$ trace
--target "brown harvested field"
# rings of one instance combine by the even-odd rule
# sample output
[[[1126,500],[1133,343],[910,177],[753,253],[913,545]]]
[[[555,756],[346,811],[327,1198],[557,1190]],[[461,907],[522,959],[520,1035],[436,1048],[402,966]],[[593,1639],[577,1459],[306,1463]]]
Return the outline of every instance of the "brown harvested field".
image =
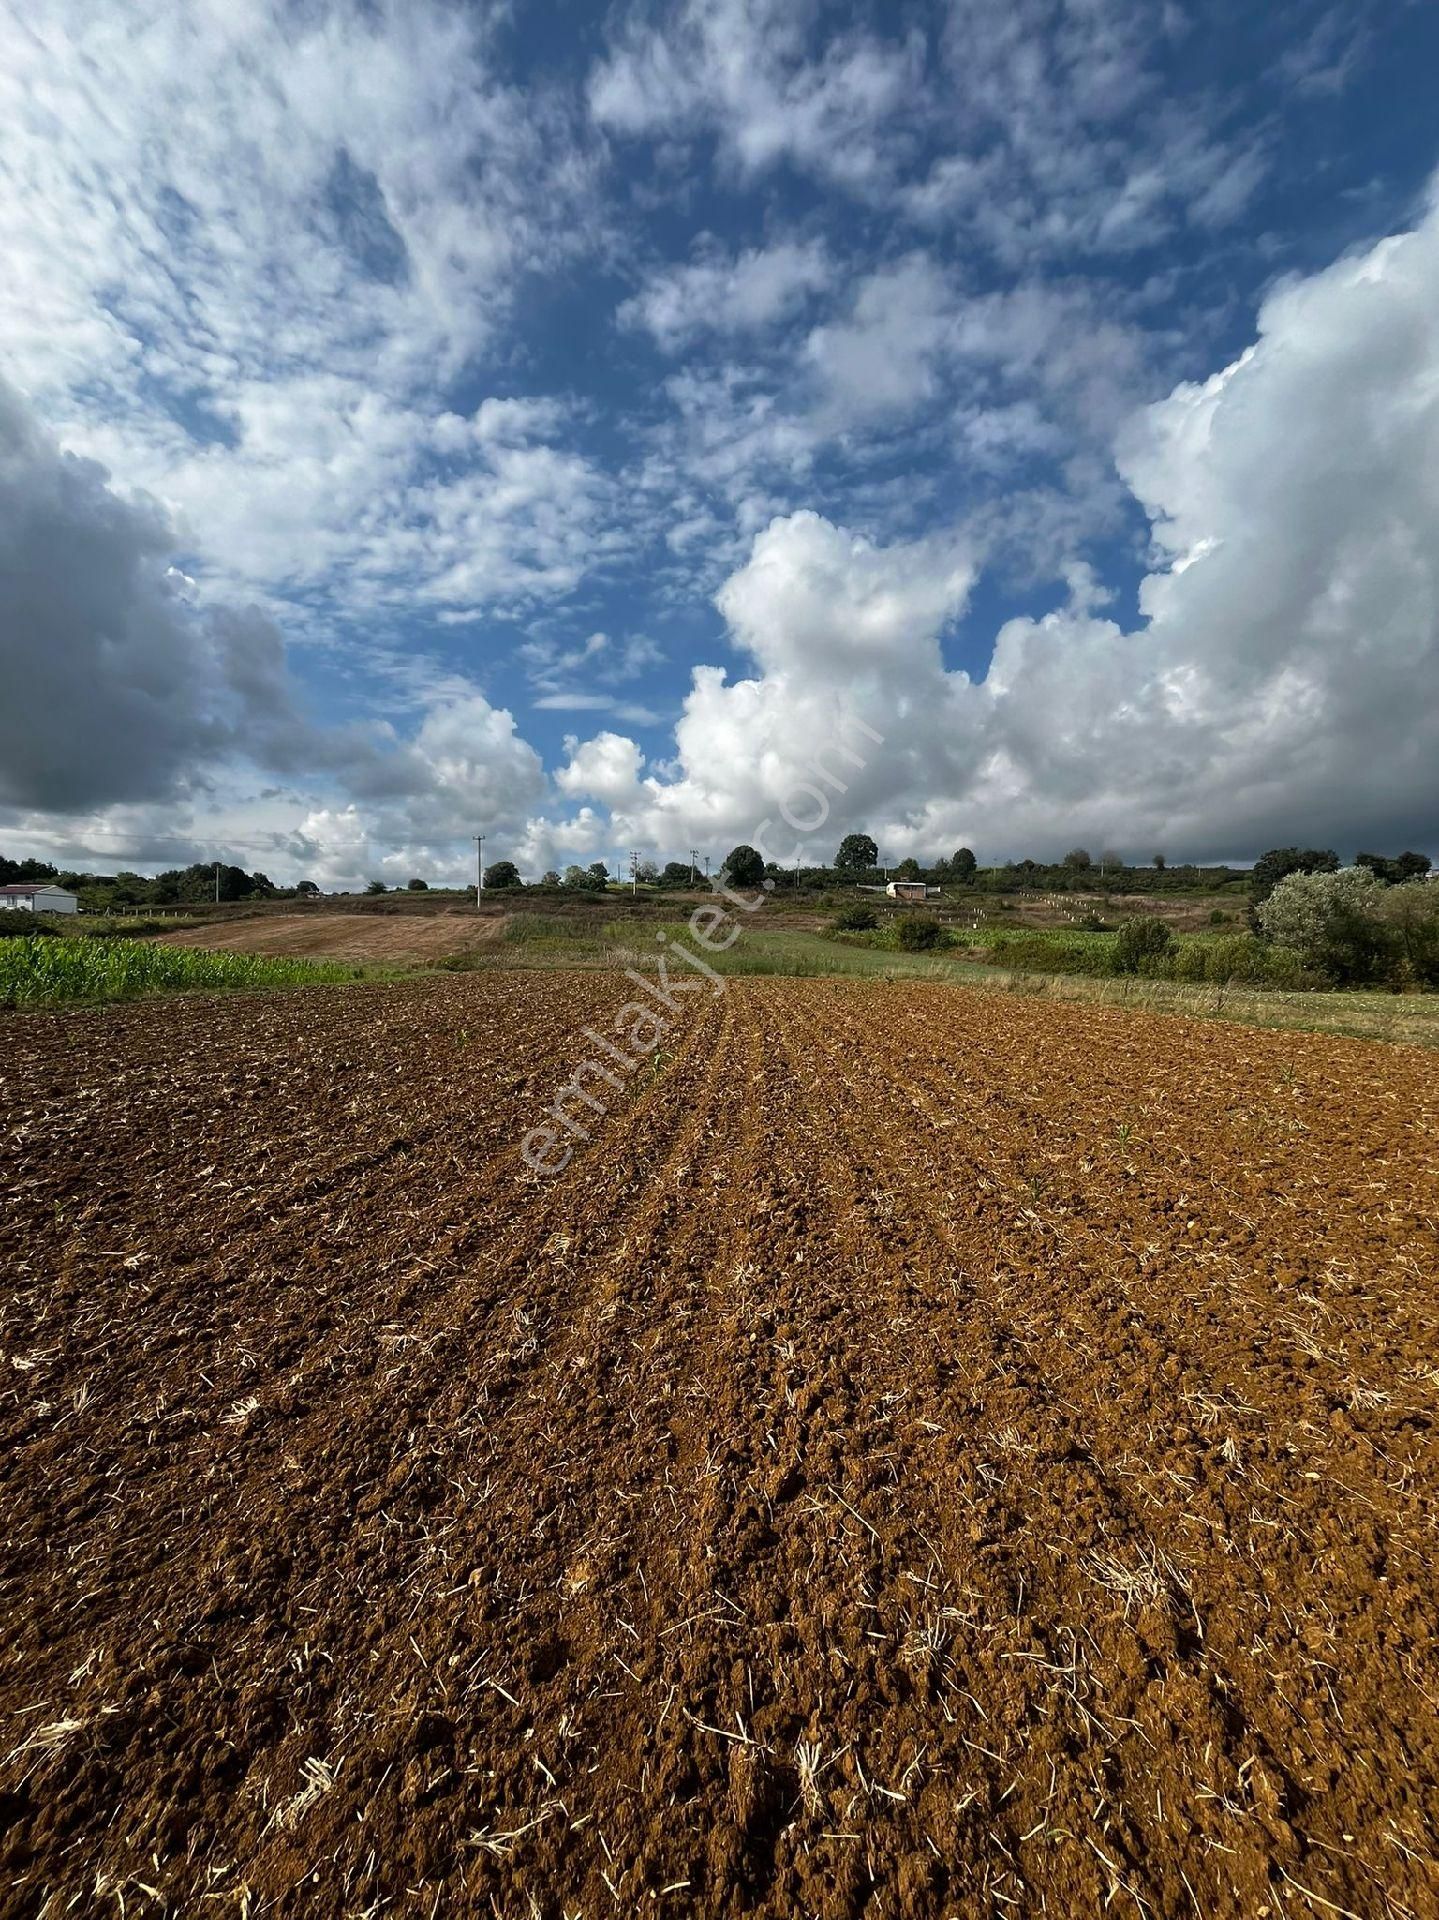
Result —
[[[741,978],[693,1009],[559,1177],[526,1174],[515,1147],[622,999],[613,976],[498,972],[262,996],[189,997],[3,1022],[4,1389],[0,1404],[0,1909],[9,1914],[660,1916],[1428,1916],[1439,1912],[1439,1598],[1432,1570],[1439,1505],[1439,1082],[1432,1054],[924,986]]]
[[[164,944],[190,948],[395,964],[420,963],[495,943],[502,937],[506,916],[501,911],[478,914],[457,909],[431,914],[366,914],[322,911],[256,915],[225,919],[159,936]]]

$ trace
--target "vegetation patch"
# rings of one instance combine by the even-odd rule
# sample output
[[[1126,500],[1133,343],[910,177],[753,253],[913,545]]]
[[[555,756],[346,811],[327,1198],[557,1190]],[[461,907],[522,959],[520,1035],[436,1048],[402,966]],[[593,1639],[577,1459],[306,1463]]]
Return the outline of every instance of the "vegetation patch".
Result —
[[[267,986],[352,981],[363,978],[368,970],[358,965],[176,947],[121,938],[102,939],[43,935],[0,942],[0,1006],[25,1007],[84,1001],[115,1001],[163,991]]]

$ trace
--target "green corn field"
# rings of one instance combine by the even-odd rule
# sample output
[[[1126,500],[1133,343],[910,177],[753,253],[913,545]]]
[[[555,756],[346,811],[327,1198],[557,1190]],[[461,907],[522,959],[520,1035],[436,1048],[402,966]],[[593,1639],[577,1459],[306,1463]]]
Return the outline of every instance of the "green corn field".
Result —
[[[19,937],[0,941],[0,1006],[35,1006],[77,1001],[109,1001],[168,990],[251,987],[347,981],[365,977],[368,969],[352,964],[179,948],[120,938]]]

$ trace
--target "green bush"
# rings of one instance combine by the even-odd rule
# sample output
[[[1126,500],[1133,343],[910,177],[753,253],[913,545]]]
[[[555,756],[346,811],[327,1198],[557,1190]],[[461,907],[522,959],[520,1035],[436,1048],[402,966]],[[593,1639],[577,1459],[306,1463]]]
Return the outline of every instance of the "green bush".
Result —
[[[850,904],[838,913],[832,923],[833,930],[840,932],[852,932],[872,930],[878,925],[876,913],[872,907],[861,904]]]
[[[1136,973],[1146,969],[1144,965],[1167,953],[1172,940],[1172,932],[1166,922],[1150,916],[1130,916],[1121,925],[1115,939],[1113,958],[1114,971],[1122,973]]]
[[[948,935],[937,919],[926,915],[906,915],[899,920],[897,930],[897,945],[901,951],[912,952],[927,951],[952,944]]]
[[[1251,936],[1237,934],[1219,939],[1196,939],[1173,942],[1167,953],[1140,967],[1142,972],[1182,983],[1221,985],[1239,984],[1296,991],[1316,984],[1314,977],[1306,972],[1299,956],[1290,949],[1272,946]]]
[[[1191,983],[1202,983],[1206,977],[1208,943],[1201,941],[1173,942],[1165,964],[1165,976],[1175,980]]]
[[[1266,977],[1265,952],[1261,942],[1249,935],[1233,935],[1209,942],[1205,950],[1205,980],[1212,984],[1226,984],[1237,982],[1261,983]]]
[[[1322,984],[1306,971],[1300,955],[1292,949],[1280,946],[1271,946],[1264,951],[1264,984],[1276,989],[1294,991],[1302,990]]]
[[[1402,983],[1439,990],[1439,881],[1417,879],[1388,889],[1378,909],[1393,942],[1398,975]]]
[[[1337,985],[1363,985],[1392,978],[1401,960],[1401,938],[1387,917],[1384,885],[1368,868],[1353,867],[1331,872],[1293,873],[1279,881],[1257,912],[1264,933],[1274,945],[1294,949],[1305,967]]]
[[[1102,976],[1113,973],[1113,950],[1111,941],[1090,936],[1071,937],[1034,932],[1021,932],[1014,934],[1001,934],[990,944],[990,955],[995,965],[1025,971]]]

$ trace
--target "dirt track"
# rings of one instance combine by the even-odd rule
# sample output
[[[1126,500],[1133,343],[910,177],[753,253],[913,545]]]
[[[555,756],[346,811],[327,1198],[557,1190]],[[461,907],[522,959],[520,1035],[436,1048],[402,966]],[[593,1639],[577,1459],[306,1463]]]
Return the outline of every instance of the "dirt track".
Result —
[[[620,1003],[612,977],[501,974],[262,997],[199,998],[5,1022],[0,1637],[0,1910],[135,1913],[617,1915],[1430,1915],[1439,1910],[1439,1601],[1435,1592],[1439,1084],[1430,1055],[940,989],[735,979],[554,1181],[524,1174],[514,1148],[581,1054],[578,1030]]]

